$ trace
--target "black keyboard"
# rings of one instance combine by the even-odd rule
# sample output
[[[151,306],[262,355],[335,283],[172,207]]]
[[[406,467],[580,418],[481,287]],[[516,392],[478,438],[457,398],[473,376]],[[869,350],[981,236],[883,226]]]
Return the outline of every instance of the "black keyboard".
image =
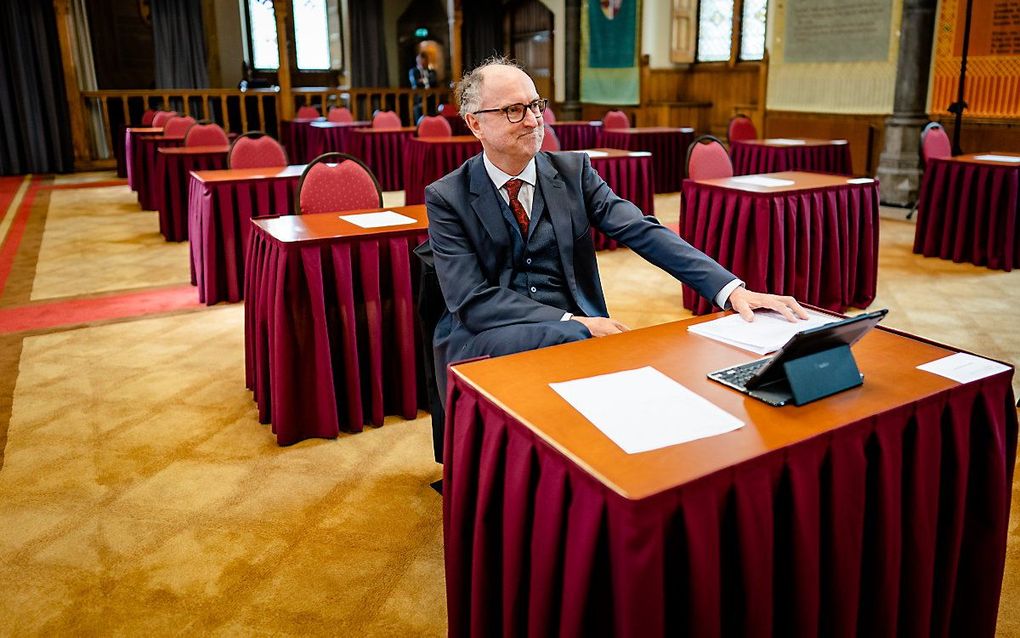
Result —
[[[752,378],[764,365],[771,361],[771,357],[768,357],[715,372],[709,375],[710,377],[727,384],[746,391],[746,382]]]

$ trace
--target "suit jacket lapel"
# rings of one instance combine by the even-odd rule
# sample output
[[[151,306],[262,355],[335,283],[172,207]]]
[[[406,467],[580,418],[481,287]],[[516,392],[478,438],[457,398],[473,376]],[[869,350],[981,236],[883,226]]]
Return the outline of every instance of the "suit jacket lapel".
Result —
[[[510,246],[510,241],[500,205],[491,180],[486,172],[481,153],[471,160],[472,164],[469,170],[470,177],[471,207],[495,243],[502,246]]]
[[[575,300],[579,299],[575,278],[573,263],[573,229],[571,213],[576,203],[569,201],[561,177],[542,152],[536,156],[537,181],[538,185],[532,211],[541,211],[539,198],[544,196],[544,203],[553,226],[565,277]]]

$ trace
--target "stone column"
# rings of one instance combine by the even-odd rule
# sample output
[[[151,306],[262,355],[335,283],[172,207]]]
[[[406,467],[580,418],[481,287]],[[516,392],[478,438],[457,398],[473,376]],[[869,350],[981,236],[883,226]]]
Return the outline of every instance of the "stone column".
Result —
[[[565,88],[565,101],[562,108],[563,112],[561,116],[563,120],[579,120],[582,112],[579,96],[580,75],[581,15],[582,0],[565,0],[565,54],[564,58]]]
[[[897,68],[893,115],[885,121],[884,148],[881,154],[877,174],[880,181],[881,200],[884,204],[910,206],[917,201],[922,170],[919,151],[919,133],[928,121],[926,103],[937,0],[904,0]]]

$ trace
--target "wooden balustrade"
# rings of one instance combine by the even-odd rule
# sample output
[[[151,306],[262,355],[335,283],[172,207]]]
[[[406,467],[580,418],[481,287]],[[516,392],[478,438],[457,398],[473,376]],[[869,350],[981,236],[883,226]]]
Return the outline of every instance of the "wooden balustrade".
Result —
[[[422,114],[433,115],[437,113],[440,105],[452,100],[449,89],[444,88],[422,89],[364,88],[298,87],[291,89],[295,100],[295,108],[309,105],[318,108],[322,115],[326,115],[330,107],[348,107],[356,120],[370,120],[375,110],[390,110],[396,112],[404,124],[409,126],[415,124],[414,111],[415,100],[420,99],[423,109]]]

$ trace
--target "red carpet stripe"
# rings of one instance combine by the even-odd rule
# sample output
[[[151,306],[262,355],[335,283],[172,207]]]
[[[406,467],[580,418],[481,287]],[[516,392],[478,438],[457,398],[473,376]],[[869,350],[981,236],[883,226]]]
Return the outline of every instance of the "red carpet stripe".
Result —
[[[63,190],[106,187],[117,186],[123,186],[127,185],[127,179],[115,179],[108,180],[89,182],[61,184],[54,184],[43,187],[55,190]]]
[[[36,183],[32,183],[22,199],[0,251],[0,296],[2,296],[8,278],[29,217],[38,187]]]
[[[24,180],[23,176],[15,176],[13,177],[0,177],[0,221],[4,218],[20,187]]]
[[[28,305],[0,309],[0,334],[25,331],[50,329],[118,319],[140,317],[165,313],[179,310],[205,308],[198,301],[196,289],[189,284],[167,288],[114,295],[95,298],[33,303]]]

